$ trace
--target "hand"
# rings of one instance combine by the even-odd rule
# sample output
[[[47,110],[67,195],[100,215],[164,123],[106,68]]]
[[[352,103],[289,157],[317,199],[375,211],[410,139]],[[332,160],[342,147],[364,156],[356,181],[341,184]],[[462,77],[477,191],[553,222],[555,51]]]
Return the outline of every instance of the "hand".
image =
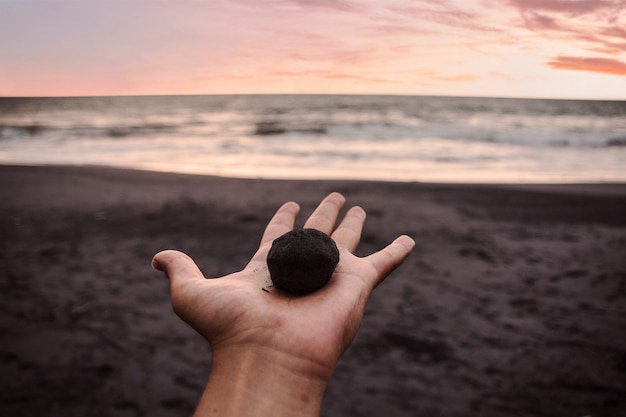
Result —
[[[218,415],[245,415],[244,407],[251,406],[249,415],[263,415],[265,411],[273,415],[318,415],[324,391],[340,357],[354,339],[361,323],[366,303],[373,289],[408,256],[414,245],[412,239],[403,235],[382,250],[364,258],[358,258],[353,253],[359,242],[366,214],[359,206],[351,208],[339,225],[334,228],[346,199],[336,192],[324,199],[303,226],[317,229],[333,237],[340,252],[340,261],[329,283],[314,293],[304,296],[291,296],[272,286],[265,259],[274,239],[293,229],[299,206],[292,202],[284,204],[276,213],[267,226],[257,252],[242,271],[217,279],[205,279],[191,258],[177,251],[162,251],[152,259],[154,268],[165,272],[170,280],[172,304],[175,312],[210,343],[213,353],[211,377],[197,411],[197,416],[214,409]]]

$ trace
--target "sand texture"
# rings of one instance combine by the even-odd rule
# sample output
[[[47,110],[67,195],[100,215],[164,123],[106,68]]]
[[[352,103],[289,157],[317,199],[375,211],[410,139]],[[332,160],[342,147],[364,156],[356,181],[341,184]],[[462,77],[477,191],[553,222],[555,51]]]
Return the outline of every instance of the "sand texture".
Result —
[[[182,416],[191,413],[206,381],[212,359],[207,344],[171,311],[167,278],[149,268],[152,254],[171,247],[190,254],[208,277],[220,276],[243,268],[255,250],[266,222],[283,202],[295,199],[302,207],[301,222],[328,192],[344,192],[350,205],[360,205],[369,213],[358,254],[370,254],[405,232],[418,243],[410,259],[374,292],[358,337],[339,364],[323,405],[323,416],[626,416],[626,185],[508,186],[328,181],[270,181],[229,179],[98,168],[0,166],[0,416]]]

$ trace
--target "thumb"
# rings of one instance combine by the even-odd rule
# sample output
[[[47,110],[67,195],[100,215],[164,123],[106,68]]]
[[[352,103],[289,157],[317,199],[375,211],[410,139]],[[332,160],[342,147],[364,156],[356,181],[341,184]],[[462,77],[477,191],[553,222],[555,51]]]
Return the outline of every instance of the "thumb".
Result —
[[[166,250],[156,254],[152,260],[152,267],[156,270],[164,272],[173,286],[188,280],[199,279],[204,279],[204,276],[191,257],[181,252],[173,250]]]
[[[409,236],[403,235],[394,240],[392,243],[383,249],[367,257],[367,258],[378,273],[374,282],[374,287],[384,280],[387,276],[405,260],[413,250],[415,243]]]

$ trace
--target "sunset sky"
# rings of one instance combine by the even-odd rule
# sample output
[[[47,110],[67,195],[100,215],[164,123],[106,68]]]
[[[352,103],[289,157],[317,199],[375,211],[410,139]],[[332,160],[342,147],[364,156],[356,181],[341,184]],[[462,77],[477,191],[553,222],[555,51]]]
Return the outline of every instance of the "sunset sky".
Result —
[[[0,96],[117,95],[154,94],[239,94],[274,93],[393,94],[526,97],[614,99],[626,99],[626,0],[205,0],[0,0]]]

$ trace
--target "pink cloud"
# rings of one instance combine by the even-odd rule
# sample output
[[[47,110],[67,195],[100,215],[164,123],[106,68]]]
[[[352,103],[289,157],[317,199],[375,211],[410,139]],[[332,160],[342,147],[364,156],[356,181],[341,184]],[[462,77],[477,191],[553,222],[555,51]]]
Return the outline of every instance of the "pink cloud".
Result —
[[[328,79],[350,80],[354,81],[370,83],[390,83],[395,82],[392,80],[376,77],[367,76],[339,71],[328,70],[306,71],[292,71],[280,69],[268,69],[265,75],[273,77],[310,77]]]
[[[465,82],[474,81],[482,78],[475,74],[461,74],[447,75],[441,74],[431,73],[429,77],[434,80],[442,81],[461,82]]]
[[[297,8],[302,11],[309,10],[314,10],[338,12],[359,12],[363,10],[362,2],[358,2],[350,0],[230,0],[251,7],[265,9],[265,10],[272,9],[276,10]]]
[[[475,13],[458,7],[450,2],[442,1],[437,2],[433,1],[425,1],[432,5],[428,7],[412,4],[404,6],[389,6],[388,10],[393,12],[405,18],[416,19],[436,23],[445,26],[483,32],[501,32],[501,29],[491,25],[485,24],[481,24],[481,17]]]
[[[459,74],[457,75],[453,75],[449,76],[441,75],[436,77],[436,79],[444,81],[461,82],[465,82],[474,81],[480,79],[480,77],[474,74]]]
[[[378,76],[369,76],[345,71],[327,70],[293,70],[271,67],[266,67],[256,70],[254,78],[248,73],[242,73],[236,74],[228,72],[207,71],[202,76],[196,77],[196,81],[211,82],[229,81],[248,82],[253,84],[260,83],[265,83],[274,78],[281,79],[302,79],[306,78],[311,79],[342,80],[346,80],[370,84],[397,83],[393,80]]]
[[[593,57],[558,56],[545,63],[551,67],[557,69],[591,72],[615,75],[626,76],[626,63],[618,60],[609,58]]]
[[[620,0],[504,0],[505,3],[514,7],[522,17],[524,28],[534,32],[540,32],[545,35],[562,42],[567,42],[570,46],[577,45],[585,50],[610,54],[619,53],[626,51],[626,21],[626,3]]]
[[[296,0],[293,2],[304,8],[327,9],[336,11],[353,12],[358,11],[363,8],[356,3],[351,1],[343,0]]]
[[[459,73],[455,74],[445,73],[428,69],[419,69],[411,71],[406,71],[406,73],[410,73],[417,78],[422,81],[427,82],[436,82],[440,81],[451,82],[467,82],[479,80],[483,77],[474,73]]]
[[[572,16],[596,12],[597,10],[618,5],[616,4],[618,3],[604,0],[508,0],[508,3],[523,11],[531,10],[534,11],[540,10],[553,12],[564,13]]]
[[[622,27],[616,26],[610,26],[612,27],[607,27],[603,30],[603,34],[607,36],[609,36],[626,40],[626,29]]]
[[[523,16],[525,22],[525,26],[530,30],[548,30],[559,31],[567,30],[557,22],[557,19],[552,17],[548,16],[535,12],[524,13]]]
[[[610,39],[591,33],[586,34],[580,34],[577,38],[580,40],[586,41],[591,46],[585,49],[592,51],[605,54],[618,54],[626,52],[626,41],[622,42],[616,42]]]

